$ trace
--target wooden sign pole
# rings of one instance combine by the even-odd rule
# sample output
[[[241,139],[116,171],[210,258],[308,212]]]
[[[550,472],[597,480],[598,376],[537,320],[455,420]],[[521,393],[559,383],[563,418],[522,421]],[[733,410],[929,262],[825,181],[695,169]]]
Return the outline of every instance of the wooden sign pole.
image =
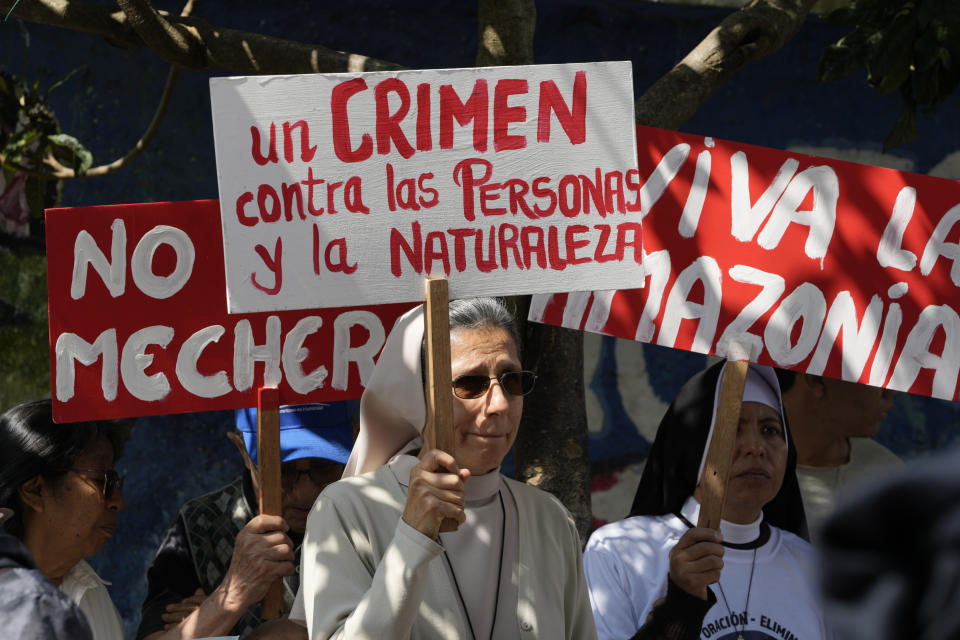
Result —
[[[745,360],[728,359],[723,375],[714,430],[700,483],[701,495],[701,503],[697,526],[719,530],[725,497],[736,439],[742,401],[749,361]]]
[[[424,432],[425,450],[439,449],[455,456],[455,444],[453,430],[453,416],[449,316],[448,306],[449,302],[447,279],[442,278],[427,278],[426,283],[426,300],[424,308],[424,339],[426,347],[427,420]]]
[[[281,457],[279,423],[279,393],[277,388],[265,388],[258,389],[258,435],[257,452],[260,493],[259,500],[259,514],[282,515],[281,468]],[[282,579],[277,579],[270,587],[261,604],[261,617],[266,620],[281,617],[283,602]]]
[[[454,433],[449,320],[449,300],[447,279],[442,278],[427,278],[426,283],[426,298],[424,308],[424,339],[426,347],[426,374],[427,388],[426,392],[427,420],[424,431],[424,451],[439,449],[456,457]],[[441,523],[440,532],[456,531],[459,525],[454,519],[446,519]]]

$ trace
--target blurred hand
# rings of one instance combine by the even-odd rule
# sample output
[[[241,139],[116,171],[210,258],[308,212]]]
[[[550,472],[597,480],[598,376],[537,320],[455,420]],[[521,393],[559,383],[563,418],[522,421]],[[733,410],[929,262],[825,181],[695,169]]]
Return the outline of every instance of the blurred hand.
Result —
[[[707,600],[707,586],[719,580],[723,564],[724,547],[720,544],[722,540],[720,533],[712,529],[695,527],[686,531],[669,553],[670,565],[669,575],[674,583],[688,593],[704,600]]]
[[[166,612],[161,616],[164,623],[164,630],[167,630],[176,625],[200,606],[207,596],[203,589],[198,588],[194,594],[184,599],[178,603],[173,603],[166,606]]]
[[[243,611],[254,603],[262,600],[270,585],[278,578],[292,574],[295,570],[293,545],[286,532],[290,528],[280,516],[258,515],[247,523],[237,536],[229,569],[218,589],[222,591],[225,606],[230,610]]]
[[[453,456],[440,450],[434,449],[422,454],[420,462],[411,470],[408,494],[402,518],[409,525],[435,541],[439,532],[456,530],[465,520],[464,506],[465,502],[464,483],[470,475],[469,470],[459,468]]]

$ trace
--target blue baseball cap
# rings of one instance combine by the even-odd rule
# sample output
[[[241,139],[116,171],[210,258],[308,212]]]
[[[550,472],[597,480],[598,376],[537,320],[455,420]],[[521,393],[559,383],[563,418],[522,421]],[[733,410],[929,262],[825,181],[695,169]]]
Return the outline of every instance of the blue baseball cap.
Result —
[[[347,462],[353,443],[352,402],[337,402],[281,406],[279,410],[281,463],[306,458],[319,458],[342,464]],[[257,409],[236,409],[236,427],[242,434],[248,452],[253,462],[257,464]]]

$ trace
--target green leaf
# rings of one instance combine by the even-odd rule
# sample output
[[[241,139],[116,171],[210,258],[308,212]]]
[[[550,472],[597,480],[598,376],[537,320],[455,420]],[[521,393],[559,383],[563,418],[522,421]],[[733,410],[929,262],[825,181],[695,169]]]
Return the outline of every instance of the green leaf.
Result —
[[[46,137],[53,148],[54,155],[59,158],[64,157],[59,154],[64,151],[68,152],[74,170],[78,176],[84,174],[92,166],[93,158],[91,153],[75,138],[67,134],[57,134]]]
[[[938,101],[940,93],[940,79],[939,68],[935,67],[918,71],[914,76],[912,84],[913,85],[914,97],[917,103],[923,105],[932,104]]]
[[[946,4],[943,0],[921,0],[917,11],[919,24],[924,27],[936,20],[938,16],[946,14],[949,10]]]
[[[909,74],[911,61],[909,56],[912,51],[917,32],[916,16],[907,12],[906,8],[901,10],[889,26],[883,30],[883,41],[875,56],[868,64],[868,82],[877,88],[881,95],[888,93],[902,84]]]
[[[46,103],[51,92],[69,80],[74,75],[80,71],[85,69],[87,65],[81,65],[76,67],[54,82],[48,87],[41,102]]]
[[[881,40],[881,36],[878,32],[867,29],[857,28],[834,45],[830,45],[824,51],[818,64],[817,79],[821,82],[829,82],[843,78],[865,64],[867,60],[872,54]]]
[[[936,68],[938,77],[937,82],[939,89],[938,94],[934,100],[926,103],[925,112],[930,112],[935,110],[941,106],[946,100],[957,88],[960,83],[960,68],[955,64],[951,69],[944,66],[940,66]]]
[[[847,76],[862,65],[863,61],[858,59],[850,48],[835,44],[827,47],[822,54],[817,69],[817,80],[824,83],[835,81]]]
[[[918,133],[916,125],[916,110],[914,105],[905,103],[902,107],[899,118],[893,129],[884,141],[883,147],[883,151],[887,152],[895,147],[916,142],[918,138]]]
[[[876,88],[879,95],[885,95],[901,87],[907,80],[910,76],[909,62],[905,60],[888,70],[887,74],[882,77],[876,85]]]
[[[41,135],[39,131],[35,130],[27,130],[17,137],[7,142],[3,149],[4,153],[8,160],[19,163],[22,159],[23,154],[34,141]]]
[[[937,36],[936,29],[925,29],[917,38],[914,44],[914,52],[913,63],[917,71],[925,71],[936,65],[941,63],[942,57],[946,51],[942,45],[939,37]]]

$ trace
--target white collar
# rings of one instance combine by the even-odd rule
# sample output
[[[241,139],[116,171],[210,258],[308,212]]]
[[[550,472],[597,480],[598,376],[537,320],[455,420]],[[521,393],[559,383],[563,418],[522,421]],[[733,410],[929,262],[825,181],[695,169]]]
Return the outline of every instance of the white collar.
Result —
[[[98,588],[102,585],[110,585],[111,583],[100,578],[91,566],[85,560],[81,560],[65,574],[59,588],[75,602],[79,603],[87,591]]]
[[[469,503],[488,500],[494,496],[501,486],[500,466],[481,476],[471,476],[465,484],[465,500]],[[388,465],[398,482],[405,487],[409,487],[409,478],[411,470],[419,461],[417,457],[407,454],[402,454],[395,457]]]
[[[743,544],[752,542],[760,536],[760,525],[763,519],[763,511],[754,522],[747,524],[737,524],[721,519],[720,531],[724,542],[734,544]],[[696,524],[701,506],[694,497],[690,495],[681,509],[681,515],[690,522]]]
[[[472,476],[465,482],[465,501],[471,504],[492,499],[500,488],[501,484],[500,467],[498,467],[485,474],[477,476]]]

